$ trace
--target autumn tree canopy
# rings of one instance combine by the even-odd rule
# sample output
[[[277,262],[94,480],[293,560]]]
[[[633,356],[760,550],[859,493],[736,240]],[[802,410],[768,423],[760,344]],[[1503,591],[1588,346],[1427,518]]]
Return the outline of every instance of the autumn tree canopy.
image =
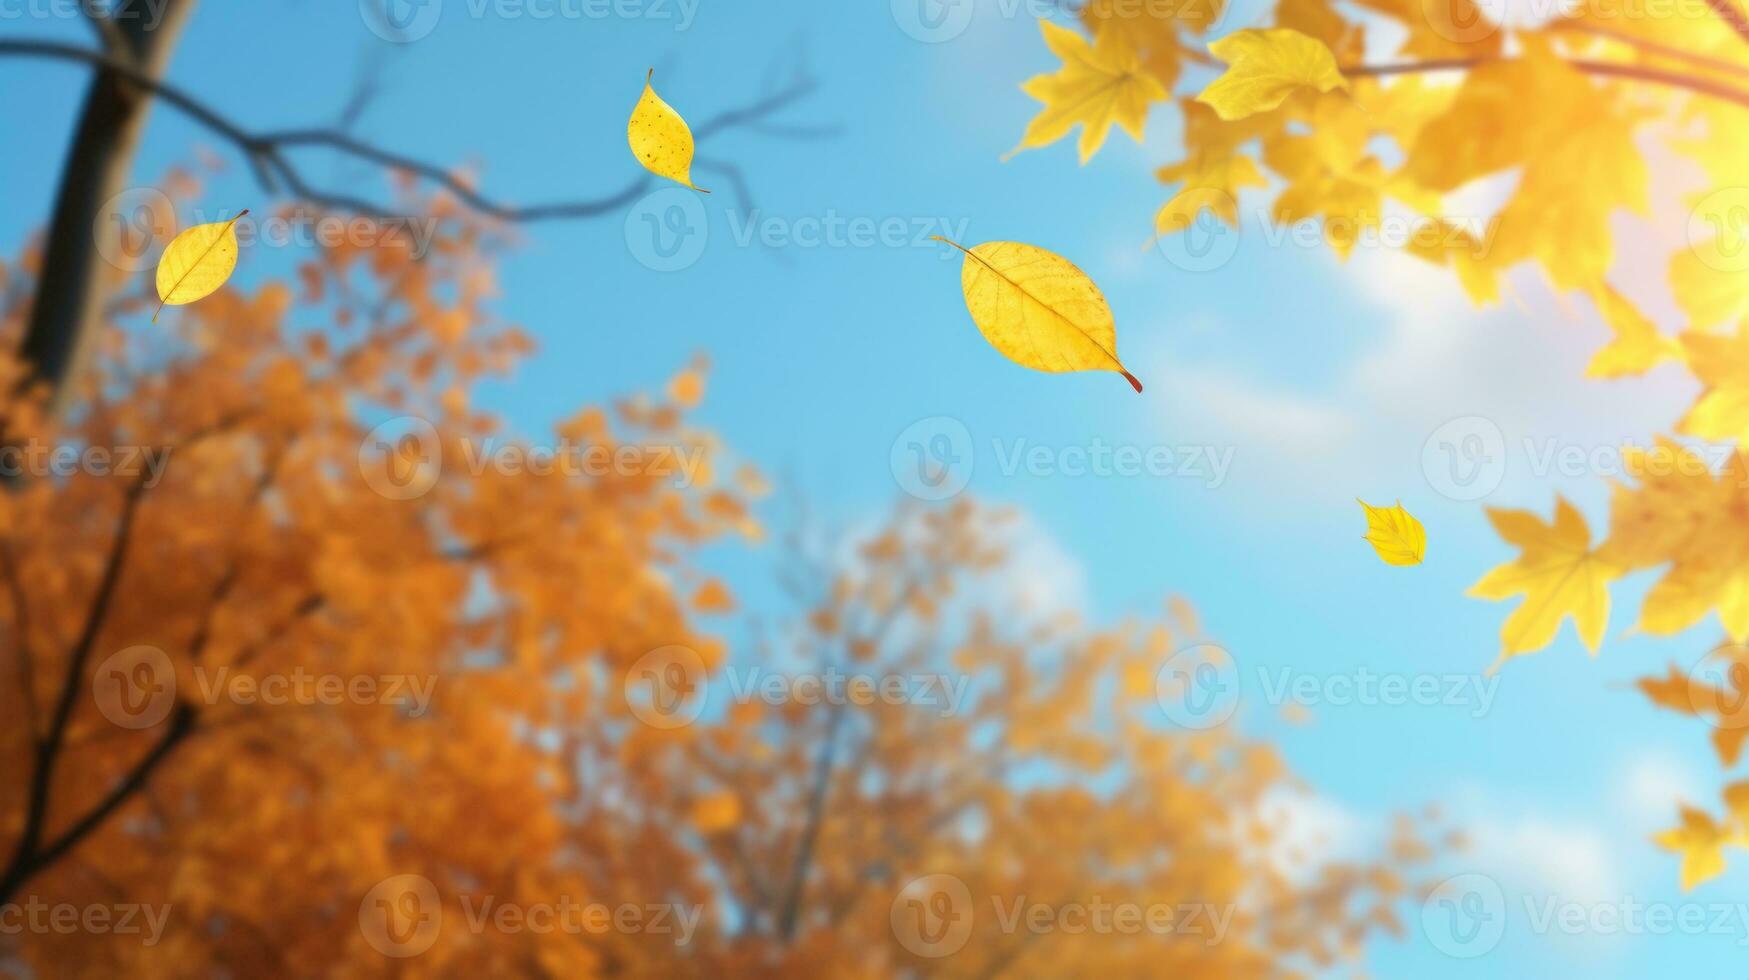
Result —
[[[1046,43],[1065,65],[1024,85],[1044,105],[1018,149],[1049,145],[1079,125],[1082,160],[1099,150],[1114,123],[1139,139],[1149,107],[1169,101],[1183,122],[1183,153],[1157,171],[1169,191],[1153,223],[1158,236],[1198,234],[1200,221],[1241,222],[1241,201],[1269,198],[1261,219],[1284,227],[1312,223],[1343,257],[1361,243],[1392,247],[1451,270],[1476,304],[1498,303],[1516,270],[1536,272],[1555,292],[1585,297],[1613,334],[1587,368],[1599,380],[1639,375],[1668,362],[1693,375],[1702,390],[1691,408],[1650,449],[1629,450],[1608,514],[1592,522],[1561,498],[1550,521],[1523,510],[1489,510],[1493,527],[1521,556],[1480,578],[1470,593],[1484,599],[1524,598],[1501,626],[1501,660],[1546,648],[1569,616],[1587,647],[1597,650],[1609,621],[1610,583],[1636,571],[1661,570],[1632,624],[1653,636],[1679,634],[1716,615],[1725,635],[1691,671],[1676,667],[1641,684],[1655,704],[1707,721],[1720,762],[1735,766],[1749,722],[1742,706],[1749,687],[1749,520],[1743,516],[1749,461],[1738,449],[1715,471],[1701,445],[1736,447],[1749,432],[1748,262],[1744,257],[1749,178],[1749,20],[1731,0],[1662,4],[1596,0],[1533,11],[1505,24],[1470,0],[1280,0],[1266,26],[1220,32],[1220,4],[1155,4],[1094,0],[1080,11],[1081,31],[1041,21]],[[1640,310],[1649,277],[1618,262],[1617,236],[1624,220],[1651,221],[1651,172],[1674,157],[1691,161],[1704,176],[1661,285],[1683,318],[1661,327]],[[1723,849],[1749,834],[1749,781],[1726,786],[1723,818],[1690,807],[1659,843],[1683,855],[1682,882],[1689,888],[1724,869]]]

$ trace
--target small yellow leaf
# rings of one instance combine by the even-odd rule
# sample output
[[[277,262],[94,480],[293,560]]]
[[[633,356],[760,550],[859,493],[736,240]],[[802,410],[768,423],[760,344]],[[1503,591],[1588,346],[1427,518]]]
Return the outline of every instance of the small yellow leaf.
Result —
[[[1683,355],[1682,345],[1676,340],[1661,333],[1654,324],[1629,301],[1610,286],[1599,286],[1593,290],[1593,297],[1606,323],[1615,335],[1612,342],[1597,352],[1586,368],[1587,377],[1612,378],[1642,374],[1666,360],[1680,359]]]
[[[628,123],[628,139],[631,149],[641,165],[653,173],[704,193],[709,192],[692,184],[690,172],[695,150],[695,143],[689,127],[681,115],[655,93],[650,83],[653,73],[652,68],[646,78],[646,85]]]
[[[162,302],[152,318],[154,323],[165,305],[185,305],[206,297],[225,284],[235,269],[239,248],[234,229],[235,222],[250,212],[244,210],[227,222],[198,225],[187,229],[173,239],[160,260],[156,274],[156,286]]]
[[[1410,566],[1420,564],[1425,556],[1426,541],[1424,527],[1399,502],[1393,507],[1374,507],[1357,499],[1365,513],[1369,529],[1363,540],[1370,542],[1383,562],[1396,566]]]
[[[1348,87],[1329,48],[1324,43],[1288,28],[1242,30],[1209,44],[1210,53],[1228,65],[1227,71],[1199,94],[1196,99],[1212,107],[1223,120],[1233,121],[1276,108],[1301,88],[1324,92]]]
[[[1101,291],[1084,272],[1059,255],[1037,247],[1015,242],[990,242],[968,249],[941,236],[932,236],[966,254],[962,269],[962,288],[969,313],[988,342],[1007,357],[1025,367],[1052,373],[1107,369],[1121,374],[1139,394],[1143,385],[1121,365],[1115,351],[1115,322]]]

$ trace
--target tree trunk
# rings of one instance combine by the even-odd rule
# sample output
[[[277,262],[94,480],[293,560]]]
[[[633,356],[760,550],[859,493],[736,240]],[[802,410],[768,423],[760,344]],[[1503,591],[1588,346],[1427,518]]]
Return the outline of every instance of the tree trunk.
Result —
[[[107,299],[109,269],[103,256],[112,243],[99,240],[111,235],[119,245],[121,229],[102,215],[106,203],[128,188],[133,162],[153,98],[106,69],[96,69],[83,105],[49,225],[40,281],[20,351],[35,383],[48,385],[52,412],[64,409]],[[159,78],[197,0],[126,0],[116,6],[113,20],[124,49],[109,52],[115,57],[133,60],[141,71]]]

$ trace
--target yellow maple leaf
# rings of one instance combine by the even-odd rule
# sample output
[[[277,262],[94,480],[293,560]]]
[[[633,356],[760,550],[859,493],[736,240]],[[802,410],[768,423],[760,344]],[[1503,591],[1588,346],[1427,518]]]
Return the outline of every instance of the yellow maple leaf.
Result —
[[[1048,48],[1064,62],[1058,73],[1037,75],[1021,86],[1024,92],[1045,104],[1045,108],[1030,122],[1019,145],[1003,157],[1004,161],[1025,149],[1041,147],[1059,140],[1077,124],[1083,126],[1078,146],[1082,164],[1101,148],[1114,122],[1139,141],[1143,138],[1145,119],[1149,103],[1167,98],[1168,92],[1158,79],[1144,69],[1136,52],[1120,31],[1102,24],[1092,45],[1078,32],[1041,20],[1040,24]]]
[[[1529,510],[1486,509],[1498,535],[1522,550],[1519,559],[1492,569],[1468,591],[1471,596],[1498,601],[1522,594],[1526,597],[1501,626],[1502,653],[1490,672],[1511,656],[1538,651],[1552,642],[1562,621],[1571,615],[1582,641],[1593,654],[1600,644],[1607,623],[1609,608],[1608,583],[1621,574],[1618,568],[1590,546],[1590,532],[1582,515],[1566,500],[1558,496],[1554,521],[1545,523]]]
[[[1749,436],[1749,329],[1740,328],[1734,336],[1722,336],[1688,331],[1679,338],[1690,368],[1706,388],[1678,424],[1678,431],[1701,438],[1722,441],[1743,440]]]
[[[968,311],[988,342],[1007,357],[1024,366],[1046,372],[1105,370],[1120,373],[1139,394],[1143,390],[1141,382],[1125,369],[1115,354],[1115,322],[1109,307],[1094,281],[1068,260],[1043,248],[1015,242],[990,242],[968,249],[941,236],[932,236],[964,253],[962,287]]]
[[[1423,562],[1426,546],[1425,529],[1398,501],[1393,507],[1374,507],[1356,498],[1366,515],[1368,530],[1363,539],[1370,543],[1383,561],[1393,566],[1411,566]]]
[[[1326,92],[1349,85],[1338,69],[1334,55],[1324,43],[1290,29],[1243,30],[1211,43],[1208,49],[1229,68],[1197,96],[1197,100],[1211,106],[1223,120],[1236,120],[1279,107],[1288,97],[1302,90]]]
[[[1624,297],[1606,284],[1592,289],[1592,295],[1606,324],[1614,334],[1614,339],[1594,355],[1586,369],[1587,377],[1614,378],[1641,374],[1666,360],[1679,359],[1682,355],[1682,348],[1675,340],[1659,332],[1656,326]]]
[[[1681,810],[1681,826],[1653,836],[1655,844],[1682,855],[1681,872],[1681,885],[1685,892],[1723,872],[1725,868],[1722,846],[1732,841],[1733,836],[1728,828],[1714,821],[1710,815],[1695,808],[1684,806]]]

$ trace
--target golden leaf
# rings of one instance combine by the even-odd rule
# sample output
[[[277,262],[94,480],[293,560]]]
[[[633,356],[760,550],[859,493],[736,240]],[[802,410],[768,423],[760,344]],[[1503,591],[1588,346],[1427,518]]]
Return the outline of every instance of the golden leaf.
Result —
[[[1653,839],[1657,845],[1682,855],[1681,886],[1685,892],[1723,872],[1726,866],[1721,847],[1732,839],[1727,828],[1715,822],[1709,814],[1685,805],[1681,810],[1682,826],[1658,834]]]
[[[680,114],[655,93],[650,83],[654,72],[650,68],[642,95],[628,122],[628,139],[631,150],[641,165],[651,172],[703,193],[709,192],[692,184],[690,172],[695,150],[694,138],[687,124]]]
[[[1222,120],[1237,120],[1279,107],[1288,97],[1303,89],[1326,92],[1349,85],[1338,69],[1334,55],[1324,43],[1293,30],[1278,28],[1267,30],[1247,29],[1210,43],[1209,51],[1228,65],[1227,71],[1197,95],[1197,100],[1212,107]]]
[[[1425,554],[1426,540],[1424,527],[1399,502],[1393,507],[1374,507],[1357,498],[1365,513],[1369,532],[1364,536],[1385,563],[1396,566],[1412,566],[1422,562]]]
[[[194,226],[177,235],[166,249],[157,267],[156,286],[162,302],[153,316],[154,324],[165,305],[185,305],[206,297],[224,285],[234,271],[238,257],[238,244],[234,229],[235,222],[250,212],[245,209],[228,221]]]
[[[1039,22],[1047,45],[1063,62],[1063,68],[1054,74],[1037,75],[1022,86],[1024,92],[1045,104],[1045,108],[1030,122],[1019,145],[1003,157],[1007,159],[1026,149],[1044,146],[1063,138],[1078,122],[1083,128],[1079,143],[1080,160],[1084,163],[1100,149],[1113,123],[1120,125],[1139,142],[1143,137],[1146,112],[1150,103],[1169,97],[1165,87],[1143,68],[1134,48],[1117,29],[1102,24],[1093,45],[1076,32],[1043,20]]]
[[[1525,599],[1507,618],[1501,629],[1502,653],[1492,670],[1512,656],[1542,649],[1552,641],[1564,618],[1571,616],[1586,647],[1595,654],[1607,624],[1609,605],[1608,582],[1621,574],[1619,568],[1590,547],[1590,532],[1581,514],[1563,498],[1558,498],[1554,521],[1546,524],[1530,511],[1488,508],[1487,513],[1499,536],[1522,550],[1519,559],[1491,570],[1468,591],[1471,596],[1494,600],[1525,594]]]
[[[990,242],[968,249],[941,236],[931,236],[963,252],[962,287],[968,311],[987,341],[1004,355],[1022,366],[1053,373],[1108,369],[1121,374],[1139,394],[1143,384],[1125,369],[1115,353],[1115,326],[1112,313],[1094,281],[1066,259],[1045,249],[1016,242]]]
[[[1586,368],[1587,377],[1612,378],[1641,374],[1666,360],[1682,357],[1682,347],[1673,339],[1661,333],[1651,321],[1613,288],[1602,286],[1593,290],[1593,296],[1606,323],[1615,335],[1612,342],[1597,352]]]

